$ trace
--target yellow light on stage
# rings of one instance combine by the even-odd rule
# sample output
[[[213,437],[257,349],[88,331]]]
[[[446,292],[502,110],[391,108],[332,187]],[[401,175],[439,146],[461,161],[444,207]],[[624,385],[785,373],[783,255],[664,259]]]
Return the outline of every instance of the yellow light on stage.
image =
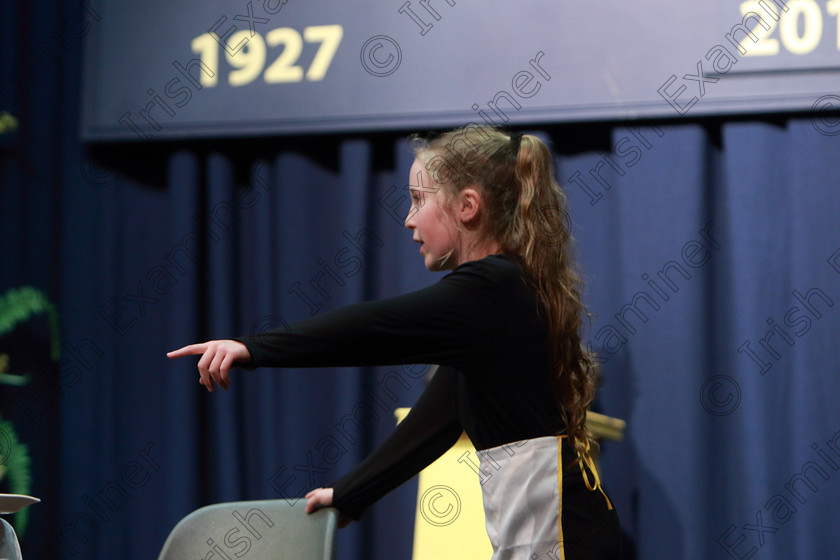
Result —
[[[486,560],[492,556],[492,549],[486,532],[480,481],[477,473],[478,463],[474,448],[467,436],[463,433],[456,444],[442,456],[419,474],[413,550],[413,560]],[[394,411],[398,423],[406,416],[410,408],[401,408]]]

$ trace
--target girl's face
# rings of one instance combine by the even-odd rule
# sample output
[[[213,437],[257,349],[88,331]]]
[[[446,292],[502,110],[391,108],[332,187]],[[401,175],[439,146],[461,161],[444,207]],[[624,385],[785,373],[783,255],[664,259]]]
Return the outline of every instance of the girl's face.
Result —
[[[409,183],[412,204],[405,222],[406,227],[413,231],[413,240],[421,244],[420,253],[423,257],[426,268],[431,271],[452,270],[458,263],[456,243],[458,238],[458,231],[453,218],[447,215],[444,209],[446,197],[442,188],[430,179],[422,162],[416,159],[411,167]]]

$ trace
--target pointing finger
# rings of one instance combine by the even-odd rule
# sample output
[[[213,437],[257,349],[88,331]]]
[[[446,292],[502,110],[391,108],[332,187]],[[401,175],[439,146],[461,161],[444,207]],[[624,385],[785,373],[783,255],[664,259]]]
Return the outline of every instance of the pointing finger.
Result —
[[[194,355],[201,354],[205,352],[207,348],[207,343],[202,343],[200,344],[196,344],[188,345],[176,350],[171,351],[167,353],[167,357],[172,358],[176,358],[190,355]]]

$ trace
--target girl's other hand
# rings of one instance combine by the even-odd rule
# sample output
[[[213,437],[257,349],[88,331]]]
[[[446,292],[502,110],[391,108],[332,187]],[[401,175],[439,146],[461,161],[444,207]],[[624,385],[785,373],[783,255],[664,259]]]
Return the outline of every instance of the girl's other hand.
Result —
[[[216,340],[198,344],[189,345],[167,353],[168,358],[176,358],[191,355],[202,355],[197,365],[200,375],[200,383],[212,392],[214,388],[214,382],[227,391],[230,383],[229,372],[231,366],[236,362],[249,362],[251,358],[250,354],[246,346],[238,341],[230,340]]]
[[[333,488],[318,488],[308,492],[305,496],[307,503],[305,510],[308,513],[312,513],[323,507],[331,507],[333,498]],[[343,528],[350,524],[353,520],[339,513],[338,527]]]

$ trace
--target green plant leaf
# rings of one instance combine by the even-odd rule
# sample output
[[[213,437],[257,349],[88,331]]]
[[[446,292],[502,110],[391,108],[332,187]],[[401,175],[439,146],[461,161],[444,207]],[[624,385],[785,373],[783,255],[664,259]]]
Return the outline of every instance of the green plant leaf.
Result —
[[[9,332],[18,324],[26,321],[33,315],[39,313],[47,313],[51,337],[51,359],[56,362],[60,356],[60,338],[57,312],[54,306],[42,292],[30,286],[24,286],[19,288],[9,290],[4,295],[0,296],[0,336]]]

